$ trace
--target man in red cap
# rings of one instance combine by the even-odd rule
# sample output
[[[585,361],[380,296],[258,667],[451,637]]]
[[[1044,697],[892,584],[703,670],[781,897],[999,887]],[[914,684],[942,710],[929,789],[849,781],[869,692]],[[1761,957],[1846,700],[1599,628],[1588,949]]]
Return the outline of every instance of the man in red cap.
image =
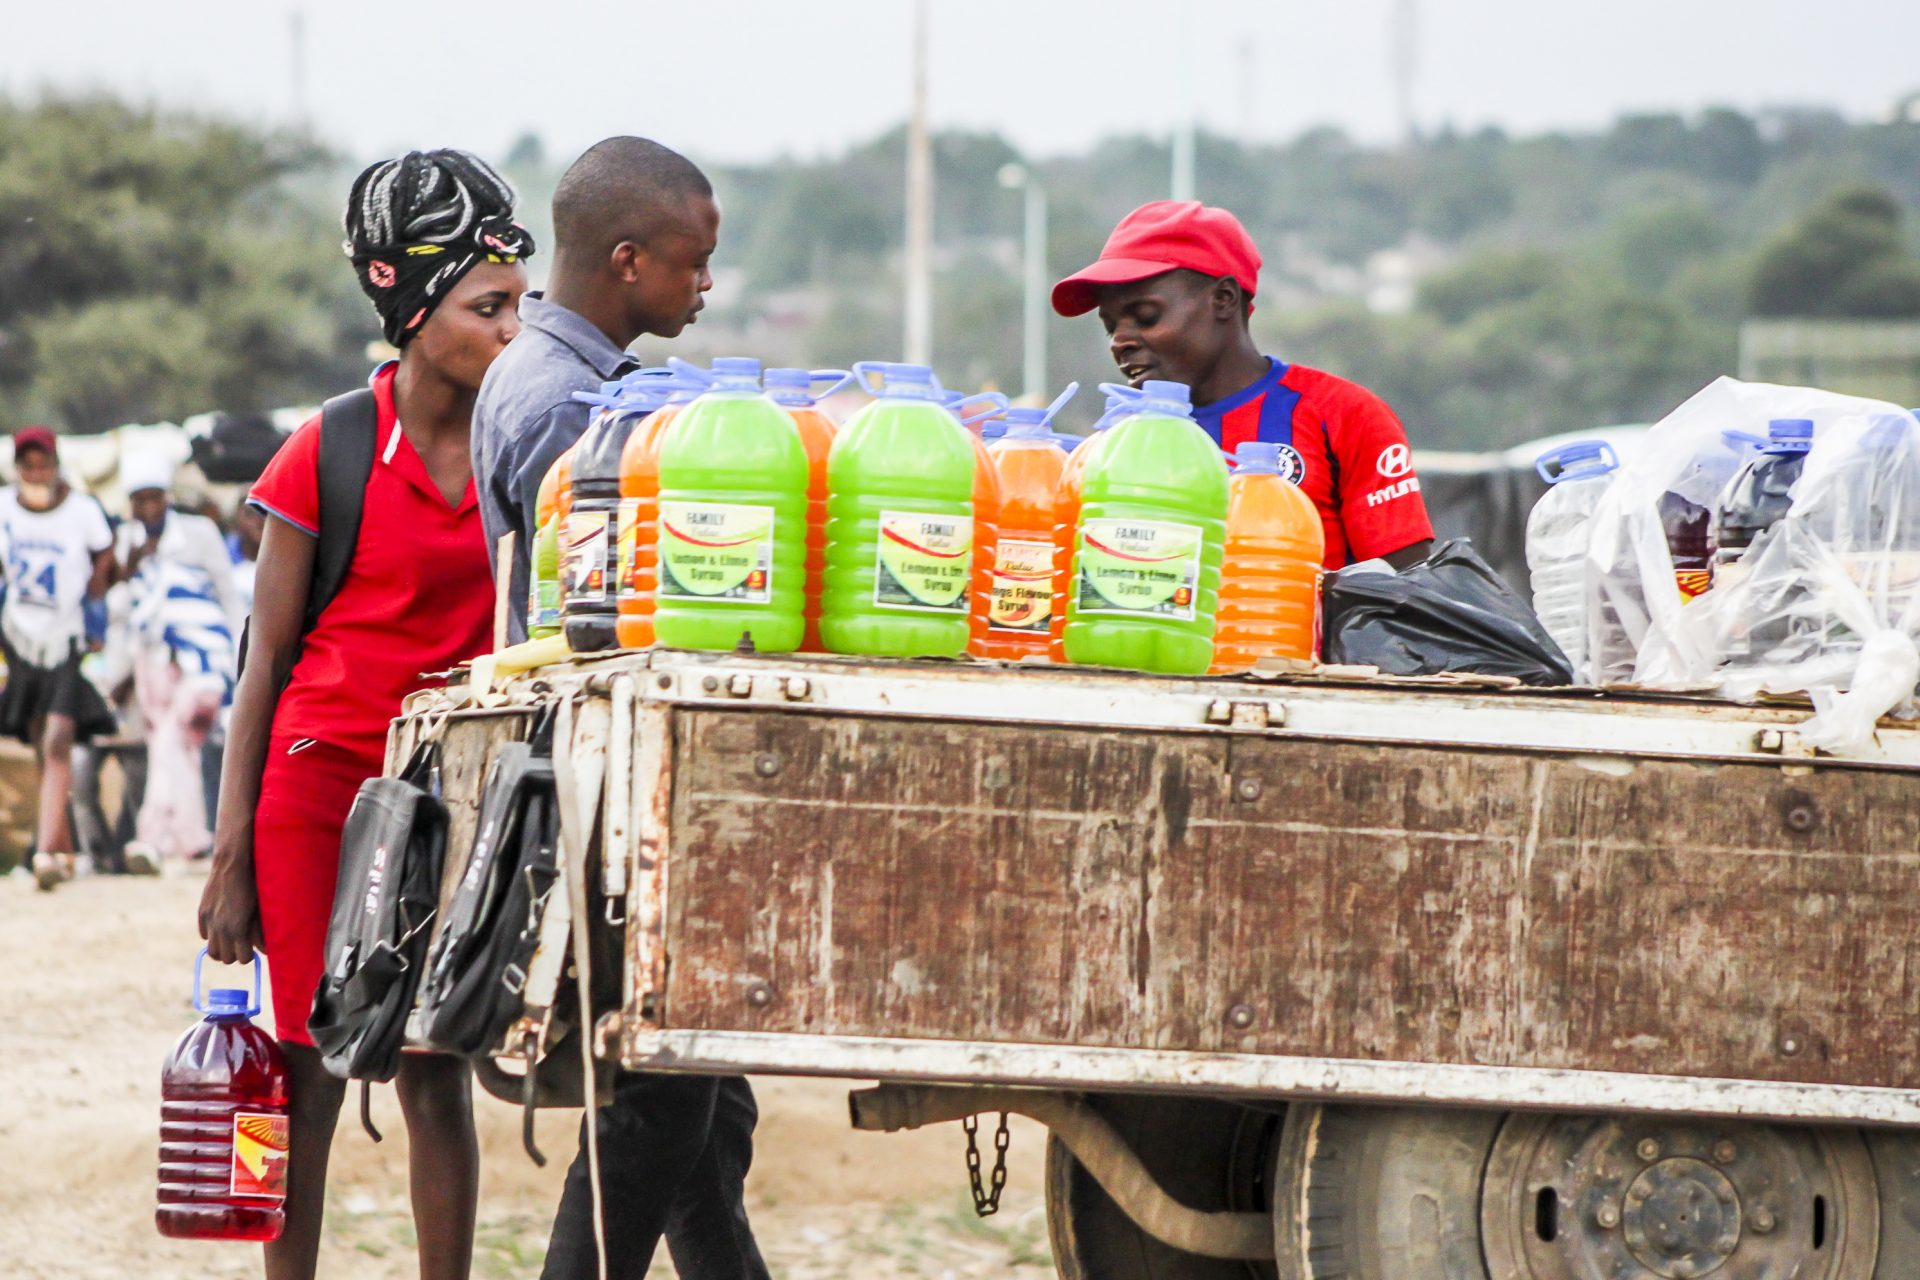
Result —
[[[1402,568],[1424,559],[1434,539],[1404,428],[1384,401],[1356,383],[1261,354],[1248,329],[1262,259],[1250,235],[1231,213],[1194,202],[1158,201],[1137,208],[1117,225],[1096,262],[1053,287],[1055,311],[1071,318],[1098,309],[1115,362],[1133,386],[1152,378],[1188,384],[1198,421],[1230,455],[1246,440],[1278,443],[1289,475],[1316,504],[1325,530],[1327,569],[1378,557]]]

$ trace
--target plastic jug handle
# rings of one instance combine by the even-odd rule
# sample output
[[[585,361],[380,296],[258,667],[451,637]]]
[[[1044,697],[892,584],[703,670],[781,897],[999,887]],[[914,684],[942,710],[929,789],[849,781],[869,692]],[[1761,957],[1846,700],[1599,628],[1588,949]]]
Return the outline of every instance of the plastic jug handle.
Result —
[[[250,962],[253,973],[253,987],[252,1000],[244,1013],[250,1018],[258,1015],[262,1008],[262,970],[261,957],[256,949]],[[202,969],[210,950],[203,946],[196,957],[194,965],[193,1007],[203,1014],[209,1011],[203,999]]]
[[[1141,389],[1135,388],[1128,384],[1099,383],[1099,390],[1110,400],[1118,400],[1128,403],[1136,403],[1143,399],[1145,394]]]
[[[669,356],[668,365],[674,376],[699,388],[710,387],[714,380],[710,371],[676,356]]]
[[[1721,432],[1724,441],[1730,444],[1758,449],[1763,449],[1770,443],[1768,439],[1748,432],[1729,429]]]
[[[852,370],[853,376],[861,390],[870,396],[877,398],[882,395],[884,384],[884,376],[881,371],[885,362],[873,361],[855,362]]]
[[[1068,384],[1058,397],[1048,406],[1041,420],[1043,426],[1050,424],[1059,411],[1077,394],[1080,384],[1076,381]]]
[[[611,407],[619,401],[617,397],[590,391],[576,391],[570,394],[573,401],[599,407]]]
[[[970,425],[1005,412],[1010,403],[1007,396],[998,392],[981,392],[963,398],[947,407],[965,425]],[[969,415],[966,411],[971,406],[984,406],[980,412]]]
[[[810,384],[808,394],[817,400],[824,400],[840,392],[857,380],[858,375],[852,371],[832,369],[810,371]],[[811,384],[832,380],[832,385],[823,391],[815,392],[811,390]]]

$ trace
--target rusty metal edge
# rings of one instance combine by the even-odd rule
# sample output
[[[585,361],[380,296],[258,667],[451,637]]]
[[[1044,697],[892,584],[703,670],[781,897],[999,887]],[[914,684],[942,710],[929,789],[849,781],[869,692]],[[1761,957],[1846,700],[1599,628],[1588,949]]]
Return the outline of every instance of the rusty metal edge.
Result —
[[[648,699],[635,706],[636,737],[631,780],[632,807],[636,822],[633,868],[628,887],[627,934],[629,961],[625,1025],[630,1034],[657,1028],[661,1002],[665,999],[667,962],[665,939],[673,782],[674,705]]]
[[[1691,1115],[1788,1122],[1920,1127],[1920,1091],[1793,1082],[1771,1082],[1589,1071],[1182,1052],[1177,1051],[749,1032],[642,1029],[629,1024],[622,1048],[623,1066],[632,1070],[813,1076],[865,1080],[899,1080],[1147,1092],[1200,1092],[1232,1096],[1533,1110]]]

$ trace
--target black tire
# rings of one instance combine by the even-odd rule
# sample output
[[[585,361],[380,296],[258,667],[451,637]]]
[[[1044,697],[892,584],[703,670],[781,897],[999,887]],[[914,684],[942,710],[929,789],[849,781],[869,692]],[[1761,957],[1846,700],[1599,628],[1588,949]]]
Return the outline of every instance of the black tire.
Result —
[[[1291,1107],[1274,1156],[1271,1177],[1279,1280],[1490,1280],[1481,1240],[1481,1201],[1488,1162],[1505,1113],[1419,1108],[1339,1108],[1299,1104]],[[1861,1134],[1872,1162],[1879,1212],[1879,1239],[1872,1280],[1920,1280],[1920,1131],[1876,1131]]]
[[[1429,1109],[1341,1108],[1301,1104],[1289,1108],[1269,1184],[1273,1188],[1277,1275],[1288,1280],[1488,1280],[1478,1235],[1482,1172],[1503,1114]]]
[[[1874,1167],[1880,1206],[1880,1244],[1874,1272],[1875,1280],[1920,1280],[1920,1132],[1906,1130],[1898,1131],[1870,1131],[1863,1134]]]
[[[1095,1095],[1087,1101],[1113,1125],[1169,1195],[1195,1209],[1266,1212],[1270,1206],[1266,1185],[1270,1148],[1277,1139],[1282,1114],[1215,1100],[1133,1095]],[[1209,1259],[1171,1248],[1144,1234],[1117,1206],[1057,1140],[1049,1140],[1045,1191],[1055,1266],[1063,1280],[1276,1280],[1272,1264]]]

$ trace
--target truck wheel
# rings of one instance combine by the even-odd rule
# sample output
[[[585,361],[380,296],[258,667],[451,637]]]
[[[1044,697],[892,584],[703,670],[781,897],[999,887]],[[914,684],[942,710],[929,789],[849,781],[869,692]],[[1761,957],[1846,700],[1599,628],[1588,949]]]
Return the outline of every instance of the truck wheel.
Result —
[[[1272,1146],[1281,1124],[1280,1109],[1260,1110],[1216,1100],[1132,1095],[1091,1095],[1087,1101],[1115,1128],[1169,1194],[1191,1208],[1264,1212],[1270,1204],[1265,1184]],[[1172,1248],[1144,1234],[1116,1205],[1058,1141],[1049,1140],[1045,1193],[1055,1266],[1063,1280],[1276,1280],[1272,1264],[1207,1259]]]
[[[1298,1106],[1289,1110],[1273,1173],[1277,1261],[1281,1280],[1339,1276],[1368,1280],[1607,1280],[1621,1275],[1676,1280],[1895,1280],[1920,1273],[1920,1135],[1660,1118]]]

